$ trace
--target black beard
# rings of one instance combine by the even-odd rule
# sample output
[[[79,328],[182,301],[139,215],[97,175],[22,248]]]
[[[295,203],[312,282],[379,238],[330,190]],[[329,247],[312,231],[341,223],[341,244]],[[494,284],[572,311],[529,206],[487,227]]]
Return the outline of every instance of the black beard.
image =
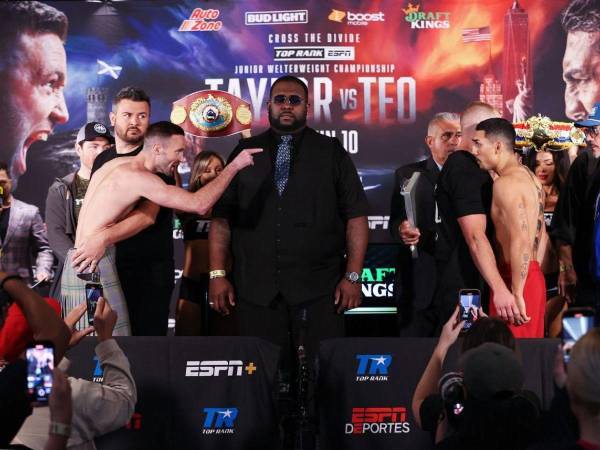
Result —
[[[301,129],[306,125],[306,115],[300,119],[295,118],[293,122],[288,125],[283,125],[280,120],[272,115],[269,110],[269,122],[272,128],[280,132],[288,133],[292,133]]]
[[[125,129],[125,133],[123,133],[118,129],[115,126],[115,134],[123,141],[129,144],[137,144],[143,142],[144,138],[143,134],[140,134],[139,137],[133,138],[131,138],[127,136],[127,132],[129,128]]]

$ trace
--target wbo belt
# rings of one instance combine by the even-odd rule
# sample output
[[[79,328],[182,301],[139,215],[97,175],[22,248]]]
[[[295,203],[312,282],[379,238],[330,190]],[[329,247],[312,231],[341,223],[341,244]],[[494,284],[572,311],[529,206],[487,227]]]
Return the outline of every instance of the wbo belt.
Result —
[[[250,128],[252,115],[249,103],[227,92],[218,90],[204,90],[195,92],[173,102],[173,107],[170,117],[171,122],[182,127],[186,132],[199,137],[215,137],[228,136]]]

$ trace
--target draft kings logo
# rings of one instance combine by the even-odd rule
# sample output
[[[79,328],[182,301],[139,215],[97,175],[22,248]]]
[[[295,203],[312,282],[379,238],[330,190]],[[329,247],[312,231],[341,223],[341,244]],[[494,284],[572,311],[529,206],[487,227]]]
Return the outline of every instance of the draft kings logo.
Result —
[[[205,416],[203,424],[203,434],[235,434],[235,421],[238,415],[238,408],[232,407],[208,407],[203,409]]]
[[[430,12],[420,11],[420,5],[416,4],[408,3],[407,7],[402,9],[405,15],[405,20],[411,24],[411,29],[450,29],[450,12]]]
[[[356,357],[358,364],[356,375],[356,382],[375,382],[388,381],[388,375],[389,367],[392,361],[392,355],[388,354],[357,354]]]
[[[405,407],[396,406],[398,407],[358,407],[352,408],[351,422],[345,424],[345,434],[359,435],[363,434],[405,434],[410,432],[410,424],[407,420],[407,411]]]

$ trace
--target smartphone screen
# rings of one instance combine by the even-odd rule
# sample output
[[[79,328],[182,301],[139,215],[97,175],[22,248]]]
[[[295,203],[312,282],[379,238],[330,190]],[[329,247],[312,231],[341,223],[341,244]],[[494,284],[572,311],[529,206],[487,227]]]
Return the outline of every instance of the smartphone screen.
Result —
[[[468,331],[471,327],[474,321],[476,321],[478,317],[478,311],[481,305],[481,298],[480,291],[476,289],[464,289],[459,292],[460,304],[460,320],[465,322],[462,331]]]
[[[571,311],[566,311],[563,316],[562,323],[563,329],[562,333],[564,354],[564,359],[565,363],[568,363],[570,356],[571,349],[579,339],[594,327],[594,312],[591,310]]]
[[[103,290],[102,285],[98,284],[86,284],[85,288],[86,290],[87,315],[89,324],[93,325],[94,320],[94,316],[96,309],[97,303],[99,299],[103,294]]]
[[[52,372],[54,368],[54,349],[52,343],[48,342],[37,342],[28,347],[26,351],[27,369],[27,386],[28,394],[32,402],[36,405],[46,405],[52,389]]]

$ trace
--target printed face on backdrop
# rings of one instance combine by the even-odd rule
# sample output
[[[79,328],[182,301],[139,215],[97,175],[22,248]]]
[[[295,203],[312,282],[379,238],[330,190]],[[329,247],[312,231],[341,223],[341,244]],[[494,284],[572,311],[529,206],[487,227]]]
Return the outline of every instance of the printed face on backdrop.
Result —
[[[430,150],[435,161],[439,164],[443,165],[451,153],[456,151],[461,142],[460,121],[452,121],[440,120],[435,122],[431,135],[426,136],[426,142]]]
[[[600,101],[600,31],[596,32],[575,31],[568,33],[565,53],[563,59],[563,79],[565,83],[565,113],[568,118],[574,121],[586,119],[595,103]]]
[[[81,145],[77,145],[76,149],[81,161],[81,165],[86,168],[90,170],[92,169],[93,163],[97,156],[104,151],[108,149],[111,145],[109,141],[105,138],[101,137],[97,137],[91,141],[83,141]]]
[[[272,128],[280,132],[294,132],[300,130],[306,125],[307,111],[309,105],[304,90],[298,83],[290,81],[282,81],[277,83],[273,89],[270,101],[268,102],[269,122]],[[301,100],[299,104],[294,105],[291,96],[299,97]],[[283,102],[278,101],[283,98]]]
[[[15,61],[5,72],[4,86],[0,111],[0,131],[3,141],[0,157],[10,163],[13,176],[18,177],[26,171],[26,154],[31,145],[38,140],[46,140],[57,124],[65,123],[69,116],[64,97],[64,89],[67,77],[66,54],[62,41],[57,35],[49,33],[36,34],[24,33],[18,39],[14,49]]]
[[[168,138],[159,139],[154,147],[157,151],[155,159],[155,166],[158,172],[167,175],[172,176],[180,163],[184,161],[184,153],[186,145],[185,136],[179,135],[173,135]]]
[[[111,126],[113,124],[116,137],[127,144],[141,144],[141,143],[149,125],[150,105],[144,101],[134,101],[127,99],[122,99],[117,104],[114,111],[110,113]]]

